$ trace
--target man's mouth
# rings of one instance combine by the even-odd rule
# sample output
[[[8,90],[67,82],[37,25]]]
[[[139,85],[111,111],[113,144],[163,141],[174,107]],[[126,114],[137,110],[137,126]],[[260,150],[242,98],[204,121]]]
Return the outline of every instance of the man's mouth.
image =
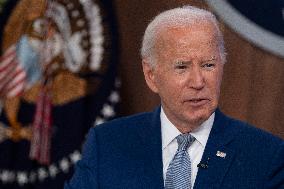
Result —
[[[190,99],[185,102],[187,102],[192,106],[199,107],[197,106],[202,106],[208,103],[209,101],[209,99],[203,98],[193,98],[195,99]]]

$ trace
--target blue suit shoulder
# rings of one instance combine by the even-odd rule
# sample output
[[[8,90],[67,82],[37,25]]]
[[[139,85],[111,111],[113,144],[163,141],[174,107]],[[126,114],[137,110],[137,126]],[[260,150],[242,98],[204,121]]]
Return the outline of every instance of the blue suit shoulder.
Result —
[[[213,168],[211,181],[214,177],[218,180],[219,176],[224,173],[224,164],[227,162],[228,169],[223,184],[223,188],[235,188],[236,180],[234,179],[238,178],[238,188],[246,188],[249,186],[255,186],[255,188],[284,188],[284,144],[283,140],[263,130],[244,122],[229,117],[218,111],[216,113],[215,119],[204,153],[206,157],[211,157],[211,167],[215,167]],[[225,162],[216,157],[216,151],[221,150],[227,154],[226,160]],[[221,171],[216,174],[217,170]]]
[[[129,126],[129,123],[140,123],[142,122],[151,120],[153,112],[142,112],[144,113],[140,113],[128,116],[117,118],[107,122],[101,124],[97,126],[95,126],[99,129],[104,129],[106,127],[110,127],[125,126]]]
[[[156,116],[157,110],[153,112],[146,112],[132,115],[115,119],[102,124],[98,125],[91,129],[90,133],[91,132],[95,133],[97,142],[98,141],[104,141],[99,144],[106,145],[112,145],[120,148],[119,144],[122,146],[127,144],[128,142],[133,140],[137,140],[137,137],[139,137],[140,133],[145,131],[146,130],[151,130],[155,124],[153,124],[153,120],[157,121],[157,114]]]
[[[237,136],[234,137],[239,137],[239,139],[238,140],[243,142],[244,143],[250,143],[259,144],[263,145],[263,143],[266,143],[266,145],[279,145],[284,142],[284,140],[276,136],[269,132],[262,129],[256,127],[246,122],[235,119],[228,116],[226,116],[226,120],[227,119],[229,123],[228,125],[232,128],[233,132],[232,133]]]
[[[96,132],[112,132],[126,130],[130,129],[131,131],[132,127],[134,129],[143,125],[147,124],[152,121],[151,120],[153,115],[152,116],[152,112],[142,112],[144,113],[140,113],[128,116],[117,118],[113,120],[103,123],[98,125],[93,128]]]

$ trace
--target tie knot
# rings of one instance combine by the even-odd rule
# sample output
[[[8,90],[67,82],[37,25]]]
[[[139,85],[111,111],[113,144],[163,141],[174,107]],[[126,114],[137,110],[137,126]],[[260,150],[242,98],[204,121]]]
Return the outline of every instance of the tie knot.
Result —
[[[184,134],[181,134],[177,136],[178,150],[179,151],[183,151],[187,150],[190,145],[194,142],[195,138],[191,135],[188,133]]]

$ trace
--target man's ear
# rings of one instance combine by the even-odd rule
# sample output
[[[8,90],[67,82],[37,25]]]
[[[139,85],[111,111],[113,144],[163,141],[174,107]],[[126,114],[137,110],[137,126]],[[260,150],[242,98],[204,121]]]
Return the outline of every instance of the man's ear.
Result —
[[[142,60],[143,71],[145,80],[148,86],[154,93],[158,93],[158,90],[156,82],[155,74],[154,71],[155,73],[154,67],[150,65],[150,63],[145,60]]]

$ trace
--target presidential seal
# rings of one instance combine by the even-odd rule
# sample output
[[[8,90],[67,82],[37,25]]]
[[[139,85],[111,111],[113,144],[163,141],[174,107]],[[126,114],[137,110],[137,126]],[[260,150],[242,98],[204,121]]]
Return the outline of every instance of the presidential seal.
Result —
[[[0,89],[0,150],[6,157],[0,159],[0,180],[4,188],[15,184],[26,187],[35,183],[45,185],[49,182],[53,182],[55,187],[62,188],[63,179],[69,175],[74,165],[80,158],[81,145],[89,128],[112,118],[116,115],[115,106],[119,101],[118,90],[120,83],[116,76],[117,62],[117,38],[115,20],[112,9],[111,1],[79,0],[19,0],[17,1],[6,1],[1,8],[1,28]]]
[[[241,0],[237,1],[231,0],[206,0],[207,3],[226,24],[246,39],[258,46],[272,53],[281,57],[284,57],[284,0],[277,0],[269,1],[265,0],[251,1]]]

